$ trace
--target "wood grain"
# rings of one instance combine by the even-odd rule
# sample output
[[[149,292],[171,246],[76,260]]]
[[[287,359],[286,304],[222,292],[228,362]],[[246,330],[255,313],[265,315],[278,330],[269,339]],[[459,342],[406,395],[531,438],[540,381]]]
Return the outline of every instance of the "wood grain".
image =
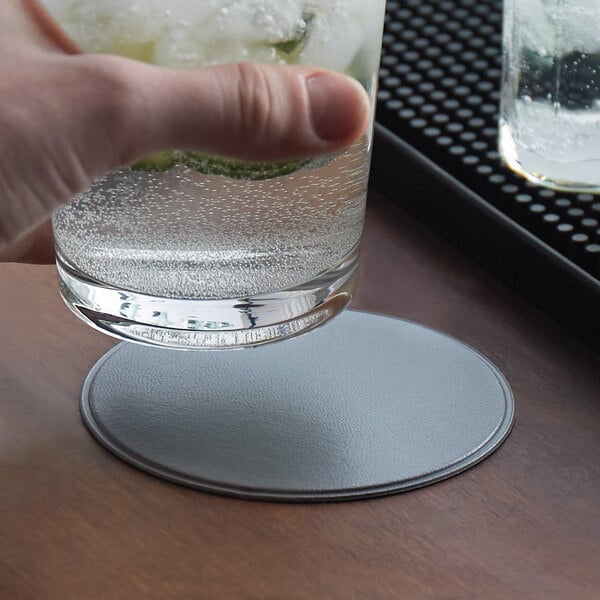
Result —
[[[81,384],[89,368],[114,342],[71,317],[58,296],[53,267],[0,265],[0,598],[13,600],[117,599],[303,600],[326,599],[562,599],[597,600],[600,596],[600,364],[599,355],[423,228],[381,196],[372,195],[361,261],[361,283],[353,306],[421,322],[463,340],[494,361],[509,379],[518,405],[515,429],[501,448],[482,464],[450,480],[413,492],[367,501],[317,505],[288,505],[243,501],[208,495],[157,480],[122,463],[98,446],[81,424],[77,407]]]

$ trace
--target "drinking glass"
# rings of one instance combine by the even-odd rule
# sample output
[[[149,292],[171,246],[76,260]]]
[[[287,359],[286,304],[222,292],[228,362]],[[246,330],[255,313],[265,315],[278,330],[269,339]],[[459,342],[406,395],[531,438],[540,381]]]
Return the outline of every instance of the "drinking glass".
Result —
[[[262,500],[323,501],[371,497],[419,487],[461,472],[493,452],[509,433],[514,411],[510,389],[494,365],[463,344],[415,323],[351,310],[329,327],[283,345],[266,344],[316,328],[343,310],[351,297],[363,224],[372,137],[372,128],[347,151],[306,161],[258,164],[205,155],[185,148],[159,153],[102,177],[53,216],[58,268],[63,297],[75,314],[106,333],[143,344],[118,344],[100,359],[86,377],[80,398],[83,422],[102,445],[118,457],[155,476],[206,491]],[[373,106],[386,1],[380,0],[43,0],[51,13],[81,47],[88,51],[117,53],[164,66],[191,67],[241,61],[318,66],[352,75],[367,89]],[[234,348],[265,344],[253,352],[179,352],[174,349]]]
[[[111,335],[139,342],[178,348],[223,348],[253,346],[293,336],[322,324],[343,310],[351,298],[364,216],[372,138],[371,127],[364,137],[344,152],[307,161],[263,164],[230,160],[184,149],[158,153],[136,164],[108,173],[54,214],[53,222],[61,294],[70,309],[87,323]],[[125,3],[112,0],[44,0],[45,6],[66,31],[85,51],[116,53],[167,67],[197,67],[240,61],[317,66],[349,74],[363,84],[374,103],[386,0],[134,0]]]
[[[504,76],[500,126],[500,151],[507,165],[535,183],[558,189],[598,192],[600,187],[600,4],[597,0],[504,0]]]

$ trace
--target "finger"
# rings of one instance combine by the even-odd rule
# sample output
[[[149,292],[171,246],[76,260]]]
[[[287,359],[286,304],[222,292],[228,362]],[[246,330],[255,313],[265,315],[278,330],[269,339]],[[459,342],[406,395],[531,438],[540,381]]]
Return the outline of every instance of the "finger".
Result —
[[[134,91],[130,99],[128,125],[129,134],[124,155],[139,155],[163,148],[195,148],[214,153],[255,160],[294,159],[333,152],[348,146],[364,134],[370,115],[369,98],[359,83],[347,76],[319,69],[275,65],[231,64],[202,69],[179,70],[159,68],[127,61],[136,67],[128,69]]]
[[[36,264],[49,264],[54,262],[54,242],[50,220],[47,220],[30,232],[22,237],[16,242],[5,248],[0,253],[0,262],[14,262]]]
[[[194,148],[241,158],[261,160],[299,158],[336,151],[349,145],[363,134],[370,116],[369,100],[365,91],[356,81],[346,76],[313,68],[275,65],[233,64],[201,69],[173,69],[161,68],[117,57],[91,55],[79,56],[77,62],[98,67],[100,79],[120,91],[102,90],[95,97],[104,100],[107,112],[120,112],[124,119],[112,119],[118,135],[110,131],[110,123],[97,123],[113,138],[122,141],[115,149],[121,158],[128,162],[145,153],[166,148]],[[52,47],[66,54],[77,54],[81,51],[45,9],[39,0],[21,0],[31,19]],[[82,118],[89,126],[90,120],[85,113],[88,99],[82,98],[79,105],[83,110]]]
[[[42,37],[42,41],[47,45],[56,50],[69,54],[76,54],[81,52],[79,46],[71,39],[40,2],[40,0],[21,0],[21,6],[31,25],[35,25]]]

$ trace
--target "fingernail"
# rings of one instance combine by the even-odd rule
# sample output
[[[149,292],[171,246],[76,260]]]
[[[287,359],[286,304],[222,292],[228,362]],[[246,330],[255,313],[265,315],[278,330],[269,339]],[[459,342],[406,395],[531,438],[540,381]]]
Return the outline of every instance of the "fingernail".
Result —
[[[324,72],[307,77],[306,84],[310,101],[311,119],[315,133],[322,139],[329,142],[339,141],[359,136],[365,125],[369,101],[365,91],[360,84],[351,78],[332,73]]]

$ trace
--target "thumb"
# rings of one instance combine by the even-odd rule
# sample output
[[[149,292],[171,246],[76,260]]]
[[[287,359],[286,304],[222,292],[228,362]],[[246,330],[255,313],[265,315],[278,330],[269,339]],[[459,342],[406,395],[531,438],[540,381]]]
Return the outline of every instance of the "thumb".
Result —
[[[370,115],[368,95],[358,82],[344,75],[308,67],[241,63],[194,69],[167,69],[115,56],[80,54],[80,50],[48,13],[38,0],[22,0],[27,11],[56,53],[76,55],[80,66],[100,68],[98,82],[116,83],[117,93],[105,88],[95,95],[96,102],[109,100],[106,112],[95,112],[102,122],[97,124],[120,144],[115,149],[122,165],[150,152],[162,149],[193,148],[250,160],[294,159],[332,152],[348,146],[364,133]],[[89,106],[85,99],[74,111],[90,109],[95,103],[93,98]],[[89,115],[80,114],[84,122],[90,123]],[[109,114],[116,118],[107,123]]]
[[[337,151],[348,146],[364,134],[370,115],[368,96],[360,84],[347,76],[314,68],[242,63],[187,70],[166,69],[127,60],[132,91],[125,109],[130,117],[119,122],[126,123],[127,138],[122,138],[123,146],[119,154],[125,163],[152,151],[168,148],[190,148],[252,160],[294,159]],[[127,61],[110,56],[110,60]]]

